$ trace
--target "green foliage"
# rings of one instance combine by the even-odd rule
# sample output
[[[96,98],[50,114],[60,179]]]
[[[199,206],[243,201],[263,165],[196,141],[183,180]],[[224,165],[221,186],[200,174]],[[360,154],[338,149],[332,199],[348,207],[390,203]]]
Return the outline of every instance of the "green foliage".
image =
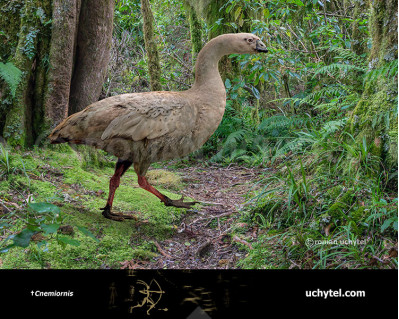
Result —
[[[31,59],[35,56],[36,52],[36,47],[35,42],[36,44],[36,38],[39,32],[39,30],[37,29],[31,28],[27,34],[25,40],[24,46],[23,49],[23,53],[30,59]]]
[[[368,71],[364,78],[364,83],[368,83],[372,85],[376,83],[380,78],[386,78],[389,82],[389,80],[393,80],[397,76],[398,72],[398,60],[396,59],[378,68],[372,69]]]
[[[68,245],[77,246],[81,245],[78,240],[65,236],[59,235],[59,230],[61,225],[65,219],[65,214],[61,213],[59,207],[58,207],[50,203],[42,202],[40,203],[29,203],[27,213],[24,217],[26,225],[17,235],[10,235],[5,239],[0,248],[0,252],[4,253],[14,247],[21,247],[25,248],[29,246],[32,240],[32,237],[37,234],[42,233],[47,237],[42,236],[43,239],[36,242],[36,243],[39,248],[43,246],[46,247],[49,240],[53,239],[64,248]],[[78,228],[82,233],[98,242],[98,240],[87,228],[79,226]],[[13,240],[11,244],[4,246],[7,241]]]
[[[7,179],[13,174],[17,174],[21,173],[25,175],[25,176],[28,180],[28,185],[30,182],[30,180],[26,170],[25,165],[22,159],[20,157],[18,162],[14,157],[10,155],[9,151],[0,143],[0,170],[1,176],[0,180],[3,178]]]
[[[4,63],[0,62],[0,78],[3,79],[8,86],[10,90],[12,97],[14,97],[16,92],[16,90],[21,80],[22,72],[10,62]]]
[[[24,228],[16,235],[11,235],[7,237],[3,244],[12,238],[13,243],[7,246],[1,248],[1,252],[7,252],[10,248],[15,247],[25,247],[29,246],[32,236],[41,231],[43,231],[47,234],[50,234],[56,232],[59,226],[62,219],[59,215],[60,211],[58,207],[51,204],[45,203],[30,203],[29,206],[29,210],[26,216],[26,228]]]

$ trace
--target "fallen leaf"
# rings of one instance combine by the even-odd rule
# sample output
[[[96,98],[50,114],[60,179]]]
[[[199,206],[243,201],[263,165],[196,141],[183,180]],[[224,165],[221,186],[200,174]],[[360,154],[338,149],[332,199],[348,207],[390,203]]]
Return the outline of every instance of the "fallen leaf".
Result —
[[[37,233],[35,234],[31,237],[31,239],[32,241],[39,242],[46,239],[45,235],[44,237],[42,233]]]

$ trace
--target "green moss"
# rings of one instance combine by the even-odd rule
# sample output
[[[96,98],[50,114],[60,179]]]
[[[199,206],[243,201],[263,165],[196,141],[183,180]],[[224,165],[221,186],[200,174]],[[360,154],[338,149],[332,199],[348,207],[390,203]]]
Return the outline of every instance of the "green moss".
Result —
[[[16,0],[12,1],[2,1],[0,8],[1,15],[0,20],[0,30],[4,32],[0,36],[0,40],[2,44],[0,47],[0,60],[6,61],[15,53],[15,49],[17,45],[18,39],[18,33],[20,24],[21,14],[21,9],[23,8],[24,2],[23,0]]]
[[[14,41],[13,55],[9,59],[16,67],[22,71],[22,76],[11,106],[7,110],[5,120],[0,122],[0,127],[2,127],[4,137],[10,146],[20,146],[24,147],[33,144],[36,138],[44,128],[45,121],[43,121],[43,94],[46,84],[46,66],[42,65],[49,48],[50,31],[51,33],[50,25],[46,22],[51,21],[51,0],[26,0],[20,10],[21,14],[15,14],[20,17],[18,25],[18,32],[12,30],[18,37],[18,41]],[[36,57],[37,64],[33,63]]]
[[[194,65],[198,54],[202,48],[203,44],[202,43],[202,26],[200,21],[195,11],[190,5],[185,2],[184,2],[186,10],[188,14],[188,19],[190,28],[190,32],[192,48],[192,61]]]
[[[31,102],[28,95],[29,87],[29,81],[31,77],[32,67],[32,59],[35,54],[39,20],[35,15],[36,9],[36,5],[35,1],[31,0],[25,2],[20,26],[18,43],[15,52],[12,63],[23,72],[20,84],[17,89],[15,98],[12,106],[7,113],[3,134],[9,145],[14,146],[26,146],[30,141],[29,131],[30,115],[30,108]]]
[[[394,111],[394,100],[391,95],[396,91],[392,84],[384,83],[381,82],[377,85],[380,89],[374,93],[374,88],[370,87],[366,87],[366,91],[369,94],[364,94],[363,98],[357,105],[352,114],[350,121],[350,126],[351,132],[355,137],[356,142],[360,144],[363,143],[363,138],[365,138],[368,145],[370,145],[370,152],[374,155],[380,157],[384,157],[391,146],[391,144],[396,142],[390,138],[390,135],[397,135],[397,117]],[[370,83],[370,86],[375,84]]]
[[[331,188],[326,192],[326,196],[330,199],[337,199],[341,194],[344,190],[343,186],[339,185],[338,185]]]
[[[364,224],[363,223],[365,216],[366,218],[367,211],[365,206],[361,206],[351,212],[349,216],[351,219],[348,224],[350,224],[353,230],[357,235],[361,235],[365,230],[366,228]]]
[[[147,250],[141,249],[135,249],[133,252],[133,257],[142,260],[150,260],[158,256],[157,255],[157,254],[153,252]]]
[[[161,169],[157,169],[148,171],[146,176],[149,183],[155,186],[160,186],[164,188],[178,191],[182,188],[182,184],[181,177],[176,174],[166,170]]]
[[[160,81],[161,77],[161,70],[158,51],[157,44],[154,37],[153,26],[154,20],[150,5],[149,0],[141,0],[141,9],[144,21],[143,26],[143,31],[145,43],[146,52],[148,61],[148,69],[150,77],[151,91],[158,91],[162,90],[162,86]]]
[[[332,221],[335,222],[342,220],[345,215],[347,211],[350,207],[354,200],[353,195],[354,195],[352,190],[347,190],[342,196],[338,198],[336,202],[330,206],[326,213],[329,217],[330,216]]]
[[[157,197],[138,187],[136,175],[133,170],[128,170],[121,180],[121,184],[116,192],[113,210],[136,215],[136,219],[117,222],[106,219],[101,215],[100,208],[104,206],[107,199],[109,180],[114,171],[113,167],[98,168],[94,166],[83,168],[83,155],[65,146],[56,146],[58,150],[64,149],[65,153],[46,149],[28,153],[23,156],[19,153],[10,152],[16,163],[23,159],[29,179],[19,170],[8,179],[0,180],[0,199],[10,200],[23,207],[27,194],[33,194],[35,202],[49,201],[57,204],[65,216],[63,224],[73,225],[75,232],[72,238],[80,242],[79,246],[67,246],[63,249],[50,234],[46,251],[32,243],[28,248],[13,248],[9,252],[1,254],[2,268],[39,268],[43,267],[60,268],[120,268],[123,261],[130,260],[148,260],[157,257],[157,251],[151,241],[160,241],[170,237],[185,214],[185,210],[164,206]],[[8,235],[20,230],[26,225],[22,219],[16,219]],[[98,242],[80,232],[78,226],[86,227],[98,238]],[[169,192],[159,187],[161,192],[174,199],[181,197],[177,194]]]

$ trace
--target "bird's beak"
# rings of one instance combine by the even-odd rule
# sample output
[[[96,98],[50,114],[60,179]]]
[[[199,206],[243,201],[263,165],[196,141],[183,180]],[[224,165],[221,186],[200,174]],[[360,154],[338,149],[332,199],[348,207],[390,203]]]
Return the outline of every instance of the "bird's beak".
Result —
[[[257,40],[256,43],[256,51],[260,52],[267,53],[268,51],[265,44],[260,40]]]

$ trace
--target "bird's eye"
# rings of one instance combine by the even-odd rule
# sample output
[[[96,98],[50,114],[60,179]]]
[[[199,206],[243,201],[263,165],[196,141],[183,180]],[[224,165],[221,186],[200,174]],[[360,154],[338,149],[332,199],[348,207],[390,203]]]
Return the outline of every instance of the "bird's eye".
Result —
[[[253,38],[252,40],[251,38],[247,40],[250,44],[251,43],[253,42]]]

